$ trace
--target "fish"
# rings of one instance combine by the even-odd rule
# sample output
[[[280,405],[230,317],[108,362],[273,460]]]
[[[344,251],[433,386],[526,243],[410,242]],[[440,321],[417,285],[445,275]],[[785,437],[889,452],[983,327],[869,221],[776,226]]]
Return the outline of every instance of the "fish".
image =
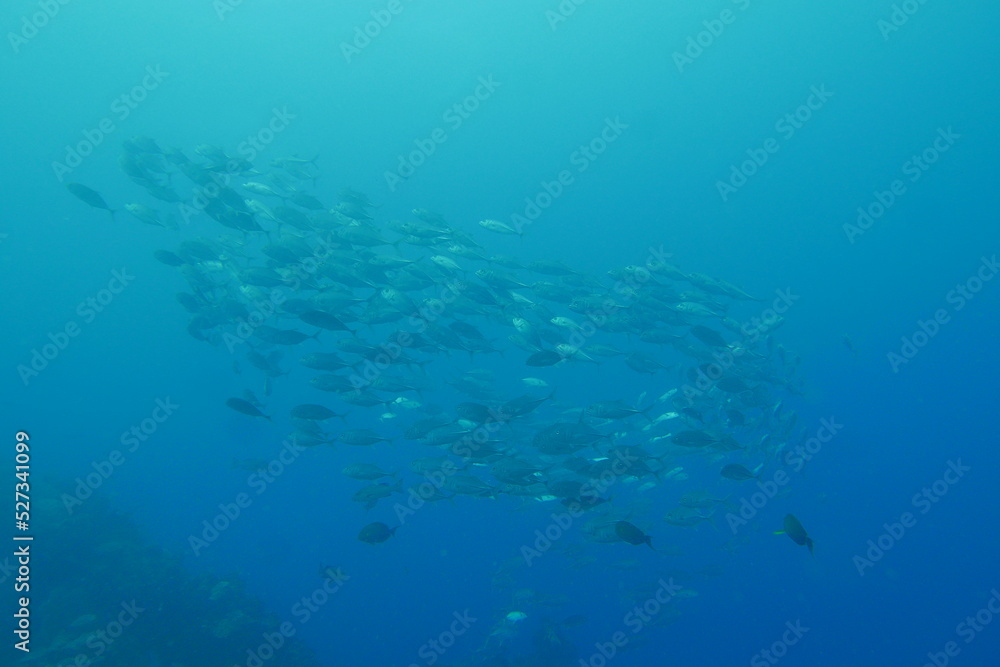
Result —
[[[335,371],[345,368],[350,368],[351,364],[342,359],[337,353],[313,353],[304,356],[299,359],[299,364],[303,366],[314,370]]]
[[[264,414],[256,407],[246,400],[239,398],[233,397],[226,400],[226,405],[232,409],[243,414],[254,417],[261,417],[270,421],[272,421],[271,417]]]
[[[689,430],[674,434],[670,437],[671,441],[680,446],[698,448],[705,447],[719,442],[718,438],[703,431],[699,430]]]
[[[346,416],[342,413],[337,413],[324,406],[315,404],[301,404],[292,408],[290,412],[291,416],[296,418],[310,420],[324,421],[335,417],[342,419]]]
[[[135,217],[141,221],[153,226],[157,226],[175,230],[179,228],[175,220],[170,215],[162,219],[158,212],[143,205],[136,203],[126,204],[124,208]]]
[[[616,535],[623,541],[633,545],[637,545],[646,544],[651,549],[655,550],[651,542],[651,537],[634,525],[626,521],[617,521],[614,525]]]
[[[736,481],[743,481],[751,479],[758,479],[759,475],[739,464],[728,464],[722,468],[720,474],[724,477]]]
[[[353,498],[368,507],[401,491],[409,502],[449,500],[475,521],[474,505],[498,500],[488,511],[547,509],[584,513],[583,544],[561,545],[570,568],[592,568],[600,562],[594,543],[653,544],[637,524],[654,515],[653,498],[681,498],[662,518],[671,526],[688,527],[712,521],[730,505],[725,493],[703,490],[696,470],[713,469],[734,482],[753,478],[760,470],[726,463],[730,452],[769,461],[807,437],[783,399],[803,393],[798,356],[774,335],[778,323],[751,337],[741,325],[753,316],[752,296],[727,281],[659,261],[585,271],[568,261],[500,255],[484,239],[523,234],[515,223],[465,215],[453,223],[429,209],[394,206],[398,219],[385,220],[363,192],[316,185],[323,174],[314,159],[290,157],[251,161],[210,145],[162,151],[153,140],[128,141],[118,165],[128,188],[142,187],[141,197],[198,202],[203,222],[175,230],[179,238],[156,252],[157,269],[184,283],[172,307],[183,318],[178,328],[204,344],[237,353],[227,364],[268,403],[244,396],[226,406],[254,419],[281,405],[274,417],[304,447],[334,446],[313,453],[315,464],[362,483]],[[150,225],[170,226],[164,210],[141,198],[120,221],[151,237],[168,235]],[[382,523],[358,536],[373,545],[387,540],[395,531]],[[564,398],[514,392],[512,385],[558,389]],[[379,464],[359,462],[359,448],[381,444]],[[564,604],[555,596],[534,595],[530,604]],[[343,512],[343,490],[333,489],[334,507]],[[539,377],[517,378],[526,368],[539,368]],[[621,373],[628,373],[629,396],[622,394]],[[516,586],[509,572],[501,578],[512,593]],[[518,602],[502,610],[529,609]],[[105,203],[86,194],[85,203]]]
[[[336,441],[345,444],[357,446],[370,446],[380,442],[390,442],[391,439],[381,437],[376,433],[368,429],[353,429],[341,431],[336,437]]]
[[[154,251],[153,256],[162,263],[168,266],[175,267],[179,267],[183,266],[187,263],[185,259],[173,252],[161,249]]]
[[[689,330],[693,336],[702,342],[711,347],[727,348],[729,345],[718,332],[702,325],[694,325]]]
[[[529,356],[525,362],[527,366],[538,367],[552,366],[566,359],[559,353],[552,350],[541,350]]]
[[[111,209],[99,193],[88,187],[78,183],[67,183],[65,186],[69,192],[82,201],[92,207],[108,211],[114,222],[116,210]]]
[[[358,539],[363,542],[370,544],[375,544],[382,543],[386,541],[395,534],[397,528],[390,528],[385,523],[379,522],[373,522],[363,527],[358,534]]]
[[[329,313],[317,310],[308,310],[298,314],[299,319],[306,323],[316,327],[332,331],[345,331],[353,334],[353,330],[335,316]]]
[[[784,530],[776,533],[777,534],[783,533],[788,535],[795,543],[801,546],[807,546],[811,555],[814,555],[814,542],[809,536],[799,520],[793,514],[787,514],[784,519]]]
[[[713,522],[713,518],[712,514],[705,514],[694,508],[686,507],[680,507],[669,510],[664,516],[664,521],[671,525],[679,527],[690,527],[695,526],[705,521]]]
[[[647,413],[650,408],[644,410],[640,410],[632,407],[619,400],[603,401],[594,403],[586,407],[584,411],[587,415],[604,419],[624,419],[637,414],[643,416],[649,421]]]
[[[389,497],[394,493],[402,492],[403,480],[399,479],[395,484],[378,483],[369,485],[357,491],[352,497],[352,501],[365,503],[365,508],[369,510],[375,507],[379,500]]]
[[[495,233],[513,235],[523,236],[523,229],[516,229],[500,221],[491,219],[485,219],[478,222],[478,224],[482,228]]]
[[[386,477],[393,476],[395,473],[388,473],[381,470],[376,464],[356,463],[344,467],[341,472],[346,476],[352,479],[366,481],[372,481]]]

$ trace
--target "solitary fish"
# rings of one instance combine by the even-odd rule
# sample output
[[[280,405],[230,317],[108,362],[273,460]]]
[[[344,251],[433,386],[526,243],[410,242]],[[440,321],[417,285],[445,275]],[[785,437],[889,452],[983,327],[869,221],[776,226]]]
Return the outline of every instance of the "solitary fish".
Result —
[[[246,400],[238,398],[230,398],[226,400],[226,405],[237,412],[254,417],[262,417],[271,422],[271,417],[264,414],[256,407]]]
[[[114,221],[116,211],[111,209],[100,194],[88,187],[78,183],[67,183],[66,187],[72,194],[85,203],[92,207],[102,209],[108,211]]]
[[[390,528],[385,524],[381,522],[375,522],[365,526],[358,534],[358,539],[363,542],[371,544],[375,544],[384,542],[394,535],[396,528]]]
[[[798,519],[793,514],[787,514],[784,520],[784,533],[788,535],[796,544],[803,546],[807,546],[811,554],[813,554],[814,546],[814,542],[808,535],[806,531]]]
[[[619,521],[615,523],[615,534],[623,541],[633,545],[647,544],[651,549],[655,550],[651,543],[651,537],[647,535],[636,526],[626,521]]]

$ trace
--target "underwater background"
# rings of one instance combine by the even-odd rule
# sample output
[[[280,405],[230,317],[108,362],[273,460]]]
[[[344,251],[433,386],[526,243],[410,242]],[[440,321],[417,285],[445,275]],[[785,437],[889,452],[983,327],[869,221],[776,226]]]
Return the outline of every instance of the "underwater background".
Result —
[[[7,2],[0,59],[2,148],[3,392],[6,497],[14,498],[14,434],[30,434],[32,498],[31,654],[6,645],[2,664],[209,665],[994,665],[1000,652],[997,411],[997,130],[999,6],[985,2],[852,2],[814,6],[746,0],[702,3],[544,2],[189,0],[158,3]],[[416,219],[414,208],[433,212],[490,256],[559,261],[610,289],[623,267],[650,267],[653,283],[674,284],[649,265],[652,257],[735,286],[759,301],[715,297],[739,323],[780,304],[781,319],[752,348],[776,365],[766,404],[743,410],[757,429],[729,428],[719,415],[736,398],[712,388],[713,416],[672,416],[650,431],[642,414],[609,422],[579,411],[599,401],[620,401],[653,417],[681,408],[664,394],[693,383],[701,359],[640,340],[641,329],[597,333],[593,340],[656,357],[663,367],[641,373],[615,357],[526,366],[531,352],[509,342],[514,316],[548,327],[538,309],[519,300],[443,318],[474,323],[496,351],[436,348],[392,373],[421,379],[421,391],[381,392],[385,404],[361,408],[315,388],[297,359],[353,334],[327,331],[293,346],[224,341],[236,320],[196,337],[176,293],[192,291],[188,274],[153,257],[190,239],[230,238],[224,254],[242,267],[263,265],[258,247],[288,226],[258,218],[263,231],[229,230],[198,209],[189,217],[192,185],[171,166],[179,203],[152,197],[122,171],[123,143],[145,136],[204,165],[196,146],[214,145],[267,175],[281,159],[300,159],[298,186],[333,209],[343,187],[366,195],[375,227],[393,244],[358,250],[402,257],[424,267],[446,250],[402,243],[387,222]],[[449,453],[404,435],[413,422],[470,401],[496,406],[526,394],[541,398],[552,399],[496,434],[511,455],[537,463],[536,481],[554,476],[555,459],[535,458],[531,434],[556,421],[584,423],[655,453],[651,474],[615,479],[601,506],[558,528],[565,505],[549,493],[453,493],[401,515],[408,488],[423,481],[410,462]],[[334,442],[306,448],[263,485],[247,461],[274,462],[294,430],[291,408],[318,403],[347,416],[324,423]],[[351,463],[374,463],[405,484],[369,510],[351,497],[366,484],[340,472]],[[688,492],[705,492],[721,500],[697,526],[675,526],[663,517]],[[666,450],[682,421],[693,431],[732,435],[744,449]],[[597,516],[638,526],[653,546],[595,538],[584,524]],[[501,271],[530,283],[557,279],[454,255],[456,280],[475,282],[477,270]],[[395,325],[358,323],[363,304],[340,314],[357,336],[377,345]],[[19,598],[10,558],[0,560],[8,625]],[[366,429],[392,441],[361,447],[335,442],[343,429]],[[133,201],[172,217],[177,225],[150,226],[123,209]],[[263,372],[245,359],[248,348],[281,355],[282,375]],[[451,458],[463,471],[498,489],[490,464]],[[808,550],[781,534],[792,513],[816,544]],[[250,389],[270,421],[226,407]],[[358,532],[375,521],[396,530],[384,543],[365,543]],[[106,632],[132,601],[142,609],[114,641]],[[476,398],[454,386],[471,371],[493,394]],[[114,216],[73,194],[69,182],[100,192]],[[718,470],[729,463],[747,466],[759,479],[723,479]],[[283,314],[267,324],[313,335],[317,330]],[[786,454],[829,432],[800,467]],[[284,624],[294,631],[274,651],[259,650]],[[610,439],[578,453],[596,462],[609,451]],[[703,321],[734,345],[739,336],[712,318]],[[389,284],[352,289],[371,303]],[[212,532],[242,493],[249,503]],[[242,166],[231,186],[263,179]],[[480,222],[493,219],[520,233],[494,233]],[[671,580],[681,592],[651,604]],[[307,614],[300,601],[329,589]],[[556,522],[550,549],[537,540]],[[438,293],[432,289],[407,293],[415,302]],[[546,301],[557,316],[583,317]],[[667,330],[684,336],[694,320]]]

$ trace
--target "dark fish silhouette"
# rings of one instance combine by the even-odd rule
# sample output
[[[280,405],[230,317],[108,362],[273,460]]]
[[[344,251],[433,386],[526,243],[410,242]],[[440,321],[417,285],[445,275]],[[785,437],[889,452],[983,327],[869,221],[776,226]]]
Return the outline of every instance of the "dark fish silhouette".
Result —
[[[738,464],[729,464],[723,467],[720,474],[724,477],[736,481],[742,481],[759,478],[758,476],[742,465]]]
[[[788,535],[796,544],[803,546],[807,546],[811,554],[813,554],[814,544],[813,540],[809,537],[806,531],[798,519],[793,514],[787,514],[784,520],[784,533]]]
[[[390,528],[385,524],[381,522],[375,522],[365,526],[358,534],[358,539],[363,542],[371,544],[375,544],[384,542],[394,535],[396,528]]]
[[[618,521],[615,525],[615,531],[617,536],[623,541],[633,545],[647,544],[651,549],[655,550],[651,543],[651,537],[647,535],[636,526],[626,521]]]
[[[230,398],[226,400],[226,405],[232,409],[243,414],[254,417],[261,417],[271,421],[270,417],[262,413],[259,409],[249,402],[240,398]]]
[[[88,187],[78,183],[67,183],[66,187],[72,194],[85,203],[92,207],[102,209],[108,211],[114,221],[116,211],[111,209],[100,194]]]

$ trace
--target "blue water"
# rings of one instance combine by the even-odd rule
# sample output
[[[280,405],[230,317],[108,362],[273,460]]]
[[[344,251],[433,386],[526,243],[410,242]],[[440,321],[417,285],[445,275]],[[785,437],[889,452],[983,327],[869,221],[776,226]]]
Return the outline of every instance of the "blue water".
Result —
[[[887,2],[794,7],[755,0],[699,4],[582,2],[503,3],[246,1],[238,5],[182,0],[161,5],[68,2],[42,22],[40,2],[11,2],[1,12],[6,44],[0,47],[3,209],[0,248],[4,277],[4,434],[31,433],[33,474],[67,494],[117,448],[126,459],[95,492],[137,524],[144,539],[182,557],[188,575],[239,578],[277,626],[286,621],[322,665],[488,664],[603,664],[598,648],[622,630],[629,640],[607,665],[684,665],[995,665],[1000,654],[1000,618],[986,610],[973,631],[964,619],[998,604],[996,402],[998,281],[990,267],[1000,248],[995,197],[1000,9],[993,3]],[[738,319],[750,318],[783,291],[797,297],[772,337],[799,358],[803,392],[783,399],[810,437],[826,418],[843,426],[734,537],[720,510],[718,528],[668,526],[661,517],[686,491],[707,489],[749,498],[756,482],[719,484],[712,464],[696,456],[679,461],[691,478],[666,482],[644,495],[628,487],[610,493],[667,553],[584,540],[577,524],[531,566],[513,567],[509,584],[498,586],[493,576],[551,523],[558,504],[461,496],[420,509],[383,545],[355,539],[369,521],[400,525],[391,498],[369,512],[349,498],[362,484],[339,473],[348,462],[374,462],[416,483],[407,462],[436,452],[398,437],[412,415],[380,422],[381,410],[344,406],[309,387],[303,370],[276,379],[265,407],[272,424],[228,410],[224,399],[263,389],[264,377],[240,356],[187,335],[188,318],[173,296],[187,287],[180,274],[151,257],[187,238],[231,233],[201,214],[178,231],[149,227],[120,210],[115,220],[69,195],[64,182],[84,182],[116,209],[129,202],[176,210],[147,196],[117,168],[122,141],[140,134],[187,152],[206,142],[233,151],[273,120],[276,109],[288,119],[252,160],[263,171],[277,157],[318,155],[317,197],[330,201],[346,185],[371,197],[377,222],[409,218],[414,207],[436,211],[494,253],[530,260],[554,257],[590,275],[642,262],[661,246],[682,269],[726,280],[767,301],[739,304]],[[447,409],[468,398],[442,384],[471,368],[491,368],[505,400],[527,392],[519,377],[544,377],[564,409],[606,399],[649,400],[682,383],[677,372],[638,375],[619,361],[537,369],[522,365],[527,353],[505,343],[510,327],[491,326],[504,355],[437,355],[426,371],[436,384],[421,400]],[[312,401],[350,410],[348,424],[398,438],[393,445],[309,448],[259,496],[232,458],[273,459],[289,431],[288,409]],[[677,619],[633,633],[624,616],[672,576],[698,595],[668,602]],[[569,182],[519,238],[482,231],[475,223],[486,217],[508,222],[566,170]],[[506,656],[535,662],[477,662],[475,651],[511,610],[528,614],[513,627]],[[227,530],[195,556],[189,539],[242,492],[253,500]],[[350,579],[304,622],[294,605],[321,585],[319,566],[341,567]],[[159,398],[179,406],[135,451],[125,451],[122,434],[153,415]],[[69,322],[80,331],[35,377],[18,371]],[[539,657],[538,631],[575,614],[587,619],[558,631],[568,661]],[[445,138],[407,179],[385,178],[438,127]],[[443,653],[420,651],[464,612],[478,619]],[[797,515],[817,544],[814,557],[778,532],[787,513]],[[906,511],[911,524],[870,567],[858,561]],[[108,286],[116,269],[135,277],[98,313],[79,306]],[[34,589],[36,633],[51,636],[41,604],[59,593],[57,583],[38,577]],[[388,14],[376,36],[351,50],[358,28]],[[99,145],[65,174],[68,149],[90,141]],[[866,229],[857,228],[858,210],[893,201]],[[579,543],[593,563],[575,569],[564,548]],[[945,477],[945,493],[926,505],[913,498]],[[447,111],[479,90],[478,107],[461,118]],[[577,151],[603,133],[612,140],[590,159]],[[809,631],[764,656],[797,621]],[[310,340],[286,355],[286,368],[302,352],[326,349]],[[941,322],[925,341],[918,333],[937,313]],[[744,182],[730,174],[756,156]],[[40,553],[51,526],[35,525]],[[913,334],[924,344],[899,360]],[[761,479],[789,467],[771,460]],[[399,253],[417,259],[430,253],[406,246]],[[622,559],[639,559],[628,572],[612,566]],[[5,646],[5,665],[24,656]],[[604,342],[636,346],[620,334]]]

